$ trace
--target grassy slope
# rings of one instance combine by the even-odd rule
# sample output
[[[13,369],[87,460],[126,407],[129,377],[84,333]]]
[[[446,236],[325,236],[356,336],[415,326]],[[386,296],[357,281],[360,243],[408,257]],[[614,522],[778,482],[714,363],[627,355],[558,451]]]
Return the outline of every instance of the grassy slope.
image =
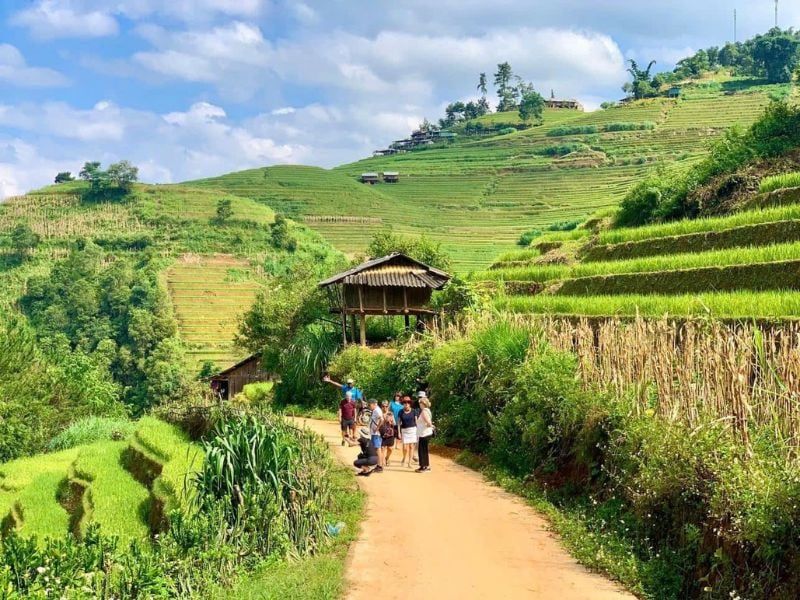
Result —
[[[452,252],[457,270],[485,268],[498,253],[512,248],[520,233],[556,222],[583,217],[601,208],[615,205],[633,182],[655,166],[689,164],[703,154],[707,143],[733,124],[751,124],[776,88],[738,81],[713,81],[686,87],[682,100],[654,99],[590,113],[546,109],[544,126],[504,135],[478,138],[461,135],[453,144],[387,157],[369,158],[328,171],[307,167],[283,166],[239,172],[190,183],[252,198],[294,218],[302,218],[341,250],[352,253],[363,249],[372,231],[388,225],[398,232],[424,233],[441,242]],[[613,122],[656,123],[655,129],[552,137],[546,134],[557,126],[602,126]],[[401,183],[367,186],[356,183],[361,172],[395,170],[401,172]],[[567,144],[583,144],[586,150],[563,157],[543,156],[549,147]],[[519,121],[515,113],[483,116],[487,124]]]

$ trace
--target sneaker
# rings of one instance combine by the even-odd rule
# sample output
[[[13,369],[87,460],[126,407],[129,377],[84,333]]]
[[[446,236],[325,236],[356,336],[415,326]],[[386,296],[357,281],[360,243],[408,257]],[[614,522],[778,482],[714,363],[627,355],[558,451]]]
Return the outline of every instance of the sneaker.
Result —
[[[383,472],[384,468],[380,466],[376,466],[373,470],[377,472]]]
[[[371,471],[366,471],[368,472],[359,472],[355,475],[358,476],[367,477],[371,475]]]
[[[416,469],[415,468],[415,472],[420,473],[425,472],[426,469],[424,467],[420,467]]]
[[[344,439],[342,439],[341,446],[345,446],[346,444],[346,440]]]

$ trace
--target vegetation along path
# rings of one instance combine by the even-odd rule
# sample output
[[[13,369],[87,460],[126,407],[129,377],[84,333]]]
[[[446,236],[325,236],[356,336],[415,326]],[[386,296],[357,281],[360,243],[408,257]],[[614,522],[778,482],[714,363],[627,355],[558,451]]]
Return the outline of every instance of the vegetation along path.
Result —
[[[544,519],[520,500],[485,481],[481,475],[440,456],[431,456],[432,472],[424,475],[393,463],[382,473],[363,479],[362,484],[369,497],[360,537],[351,550],[347,567],[349,598],[508,598],[615,599],[634,598],[603,577],[588,571],[572,559],[548,530]],[[305,420],[305,424],[326,439],[343,462],[352,463],[358,448],[341,447],[339,426],[332,422]]]

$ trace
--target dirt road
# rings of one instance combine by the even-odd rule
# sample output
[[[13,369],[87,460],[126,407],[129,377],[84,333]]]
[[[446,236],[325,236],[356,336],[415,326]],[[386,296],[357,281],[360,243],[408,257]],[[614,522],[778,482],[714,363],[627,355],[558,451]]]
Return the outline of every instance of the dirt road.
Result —
[[[419,474],[398,465],[400,456],[383,473],[359,479],[368,496],[367,511],[360,538],[351,549],[348,567],[349,599],[389,600],[394,599],[500,599],[533,598],[562,600],[585,599],[634,599],[611,582],[588,571],[571,558],[547,529],[545,520],[519,499],[486,482],[481,475],[440,456],[431,456],[431,472]],[[307,426],[325,437],[342,461],[351,465],[359,449],[341,446],[338,425],[330,422],[302,420]]]

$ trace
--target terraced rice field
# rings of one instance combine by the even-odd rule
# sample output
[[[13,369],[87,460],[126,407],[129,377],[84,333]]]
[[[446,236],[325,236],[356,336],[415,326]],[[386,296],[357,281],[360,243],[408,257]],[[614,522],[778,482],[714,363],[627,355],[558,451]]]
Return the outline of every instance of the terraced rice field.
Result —
[[[193,369],[198,370],[204,362],[210,361],[220,368],[230,366],[245,356],[245,351],[236,347],[233,341],[237,328],[237,320],[252,304],[260,287],[257,276],[248,261],[228,255],[183,255],[166,271],[166,281],[178,323],[180,335],[188,346]]]
[[[800,215],[797,204],[743,212],[725,217],[681,221],[638,228],[610,230],[571,239],[561,234],[537,238],[534,248],[503,254],[488,271],[473,275],[479,281],[493,282],[499,289],[496,307],[511,312],[595,316],[614,316],[713,315],[721,317],[800,317]],[[569,264],[552,264],[548,258],[553,255],[579,257]],[[561,242],[562,248],[549,249]]]
[[[0,465],[0,519],[3,533],[13,530],[24,536],[61,538],[70,532],[80,537],[91,523],[97,523],[105,534],[119,536],[123,541],[148,538],[162,523],[165,506],[176,508],[186,502],[182,483],[197,467],[202,456],[202,450],[190,442],[178,428],[149,417],[139,421],[133,437],[127,440],[98,442],[54,453],[25,458]],[[150,440],[155,449],[147,453],[141,452],[139,442],[142,438]],[[162,479],[168,480],[169,485],[161,484]]]
[[[749,125],[767,104],[772,87],[741,81],[713,81],[688,87],[682,99],[655,98],[592,112],[545,109],[543,125],[508,134],[489,136],[465,136],[462,126],[456,142],[392,156],[369,158],[329,170],[306,167],[284,166],[239,172],[191,183],[192,187],[211,188],[256,200],[311,226],[342,251],[351,254],[363,251],[373,233],[389,226],[399,233],[424,234],[442,243],[453,255],[455,268],[461,272],[486,268],[497,254],[511,250],[520,233],[560,221],[583,217],[619,202],[631,185],[649,170],[661,166],[681,168],[692,164],[705,154],[708,143],[732,125]],[[604,126],[610,123],[655,124],[653,129],[558,136],[547,136],[556,127]],[[400,171],[400,183],[369,186],[357,182],[361,172]],[[519,122],[517,113],[490,114],[478,119],[486,125]],[[578,149],[565,157],[554,146]]]

